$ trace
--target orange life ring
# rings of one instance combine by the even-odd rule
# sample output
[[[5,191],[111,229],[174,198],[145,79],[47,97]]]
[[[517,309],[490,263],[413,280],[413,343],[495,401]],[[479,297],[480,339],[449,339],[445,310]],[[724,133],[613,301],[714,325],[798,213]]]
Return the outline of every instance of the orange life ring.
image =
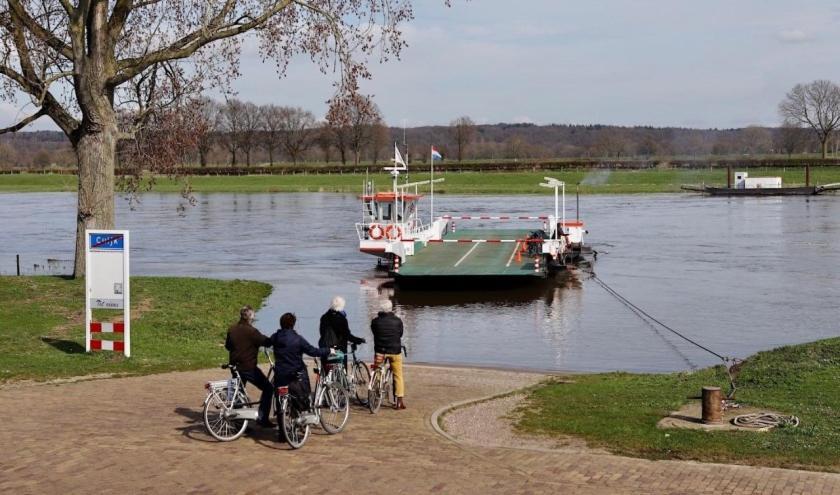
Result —
[[[368,234],[370,238],[374,240],[378,240],[382,239],[385,232],[380,224],[371,224],[368,229]]]
[[[394,240],[402,238],[402,230],[399,225],[391,224],[385,229],[385,236],[390,240]]]

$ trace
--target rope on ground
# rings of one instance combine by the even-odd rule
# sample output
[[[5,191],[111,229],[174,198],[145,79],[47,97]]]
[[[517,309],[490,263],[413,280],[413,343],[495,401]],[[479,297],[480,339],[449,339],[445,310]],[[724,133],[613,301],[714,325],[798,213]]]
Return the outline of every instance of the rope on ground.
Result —
[[[797,416],[789,415],[791,416],[772,413],[763,412],[761,413],[755,413],[736,416],[733,420],[733,424],[740,427],[759,429],[763,428],[782,427],[796,427],[801,423]]]
[[[732,373],[732,368],[741,361],[735,358],[730,358],[716,352],[688,337],[660,321],[631,302],[602,280],[592,270],[583,270],[608,293],[614,297],[623,304],[640,317],[656,324],[681,338],[687,342],[717,357],[723,361],[730,384],[730,389],[727,395],[727,399],[731,399],[734,395],[737,388]]]

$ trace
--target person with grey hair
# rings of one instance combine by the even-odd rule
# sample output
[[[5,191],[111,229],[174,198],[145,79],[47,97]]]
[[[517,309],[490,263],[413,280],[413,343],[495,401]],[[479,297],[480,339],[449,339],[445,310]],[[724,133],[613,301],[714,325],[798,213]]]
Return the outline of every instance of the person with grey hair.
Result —
[[[386,299],[382,304],[377,316],[371,321],[371,328],[374,339],[374,366],[380,366],[386,359],[390,361],[394,380],[396,401],[394,409],[405,409],[404,395],[405,391],[402,354],[402,339],[404,328],[402,320],[394,314],[392,301]]]
[[[335,296],[332,300],[329,308],[322,316],[320,320],[319,329],[320,337],[318,343],[319,347],[334,348],[346,354],[349,342],[355,346],[366,342],[365,339],[352,335],[346,315],[345,309],[346,303],[345,299],[340,296]]]
[[[270,339],[253,326],[255,315],[254,310],[247,304],[240,309],[240,321],[229,328],[226,339],[225,347],[229,352],[229,364],[235,365],[245,383],[251,383],[261,390],[258,418],[257,422],[261,427],[273,427],[269,417],[273,393],[273,387],[261,369],[257,366],[259,347],[272,345]]]

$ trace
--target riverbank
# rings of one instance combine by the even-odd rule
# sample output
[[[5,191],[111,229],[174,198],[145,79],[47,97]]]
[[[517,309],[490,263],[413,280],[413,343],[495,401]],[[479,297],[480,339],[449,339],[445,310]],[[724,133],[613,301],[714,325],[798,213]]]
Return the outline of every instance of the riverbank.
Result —
[[[767,433],[741,432],[711,432],[657,428],[658,420],[683,406],[687,399],[699,395],[702,385],[718,385],[726,392],[728,386],[723,367],[714,367],[691,373],[638,375],[623,373],[579,375],[546,383],[530,391],[517,426],[520,432],[559,438],[570,436],[585,440],[589,447],[602,448],[614,453],[653,459],[679,459],[709,462],[734,462],[755,465],[840,472],[840,366],[840,337],[806,344],[788,346],[755,354],[742,364],[736,380],[738,387],[736,399],[741,404],[798,416],[802,422],[798,428],[779,428]]]
[[[131,289],[132,301],[132,358],[126,359],[121,353],[107,352],[86,353],[84,335],[84,281],[55,277],[8,277],[0,277],[0,383],[13,380],[41,380],[88,375],[116,374],[134,375],[213,367],[225,361],[224,337],[227,327],[236,320],[239,308],[246,303],[257,309],[271,292],[271,286],[263,283],[237,280],[227,281],[191,278],[149,277],[133,277]]]
[[[578,184],[581,194],[678,193],[682,184],[726,184],[726,169],[669,169],[623,170],[612,169],[518,172],[448,172],[442,175],[447,181],[435,186],[435,192],[445,194],[549,194],[548,189],[538,187],[544,176],[550,175],[566,182],[568,194],[573,194]],[[228,192],[255,193],[278,192],[328,192],[359,193],[366,178],[365,174],[311,174],[226,176],[186,176],[192,192],[201,193]],[[28,174],[0,175],[0,192],[74,192],[77,187],[77,177],[70,175]],[[750,176],[780,176],[787,187],[805,184],[802,168],[770,168],[750,169]],[[826,166],[812,169],[812,184],[840,183],[840,167]],[[152,192],[175,193],[183,190],[185,182],[159,176],[151,188]],[[389,188],[390,178],[383,174],[374,174],[369,177],[380,188]],[[419,169],[409,175],[411,181],[428,178],[428,171]]]

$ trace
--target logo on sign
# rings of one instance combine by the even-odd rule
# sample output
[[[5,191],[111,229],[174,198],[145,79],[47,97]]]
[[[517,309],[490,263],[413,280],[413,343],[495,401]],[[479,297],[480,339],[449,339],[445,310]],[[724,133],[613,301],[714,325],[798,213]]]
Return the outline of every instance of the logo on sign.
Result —
[[[91,250],[104,251],[122,251],[124,248],[124,239],[122,234],[89,234],[90,240],[90,246]]]

